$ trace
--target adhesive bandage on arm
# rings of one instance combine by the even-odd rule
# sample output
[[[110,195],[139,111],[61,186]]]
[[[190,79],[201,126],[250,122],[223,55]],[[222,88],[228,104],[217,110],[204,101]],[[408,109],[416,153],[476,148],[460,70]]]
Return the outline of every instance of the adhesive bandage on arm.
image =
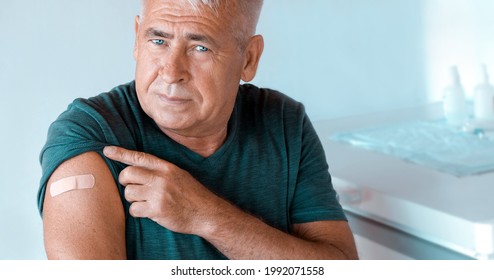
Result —
[[[93,188],[95,183],[95,177],[91,174],[87,174],[85,175],[80,175],[68,177],[54,182],[50,185],[50,192],[52,197],[54,197],[61,194],[72,190],[87,189]]]

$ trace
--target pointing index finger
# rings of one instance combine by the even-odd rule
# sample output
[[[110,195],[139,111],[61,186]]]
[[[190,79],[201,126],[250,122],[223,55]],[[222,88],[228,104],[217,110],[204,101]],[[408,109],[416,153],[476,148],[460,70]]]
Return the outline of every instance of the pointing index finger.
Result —
[[[113,160],[121,162],[128,165],[144,167],[149,168],[157,167],[159,165],[160,159],[159,159],[152,155],[142,152],[129,150],[124,148],[113,146],[108,146],[103,149],[104,155],[109,158]]]

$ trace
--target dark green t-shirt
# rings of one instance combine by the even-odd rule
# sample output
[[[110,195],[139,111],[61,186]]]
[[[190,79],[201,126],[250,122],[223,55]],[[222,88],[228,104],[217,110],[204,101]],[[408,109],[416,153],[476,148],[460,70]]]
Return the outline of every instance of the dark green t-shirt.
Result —
[[[276,91],[258,88],[252,85],[240,85],[234,110],[228,125],[228,136],[223,146],[210,157],[204,158],[167,137],[149,116],[144,113],[138,102],[135,90],[135,83],[131,82],[89,99],[76,99],[49,128],[47,141],[40,155],[42,174],[38,196],[38,206],[41,214],[47,181],[56,168],[64,161],[88,151],[96,151],[104,158],[117,183],[126,214],[126,235],[127,255],[129,259],[224,259],[224,255],[199,236],[174,233],[148,219],[131,217],[128,212],[129,204],[123,197],[123,187],[118,182],[118,175],[126,166],[103,157],[102,150],[106,145],[114,145],[151,154],[166,160],[187,171],[210,190],[247,212],[260,218],[268,224],[285,232],[290,232],[292,224],[324,220],[345,220],[345,216],[336,198],[322,146],[304,110],[303,105]]]

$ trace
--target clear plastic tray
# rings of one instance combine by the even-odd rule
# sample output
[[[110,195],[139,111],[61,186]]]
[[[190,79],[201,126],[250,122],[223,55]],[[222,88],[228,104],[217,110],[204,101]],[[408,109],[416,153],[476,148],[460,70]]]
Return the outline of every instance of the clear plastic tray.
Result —
[[[490,172],[494,171],[494,139],[491,131],[479,129],[463,129],[450,126],[443,120],[434,121],[416,121],[381,127],[375,127],[334,134],[330,136],[330,140],[348,143],[354,146],[393,156],[417,164],[460,177]]]

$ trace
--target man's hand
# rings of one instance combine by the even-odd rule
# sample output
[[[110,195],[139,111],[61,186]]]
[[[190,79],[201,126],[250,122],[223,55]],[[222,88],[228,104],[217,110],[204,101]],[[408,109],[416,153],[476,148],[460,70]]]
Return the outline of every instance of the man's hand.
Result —
[[[119,174],[119,181],[125,188],[125,199],[131,203],[129,211],[132,216],[149,218],[166,228],[176,232],[190,234],[197,234],[202,230],[201,226],[217,213],[217,206],[223,201],[203,186],[187,172],[173,164],[149,154],[112,146],[104,148],[104,153],[108,158],[130,165]]]
[[[132,151],[116,147],[106,147],[103,152],[108,158],[130,165],[120,173],[119,180],[121,184],[125,186],[125,198],[131,203],[130,214],[135,217],[148,217],[167,229],[181,233],[193,234],[203,237],[230,259],[325,259],[358,258],[350,229],[346,221],[324,221],[292,225],[293,235],[282,232],[266,224],[259,219],[242,211],[231,204],[215,195],[202,185],[187,172],[168,162],[151,155],[141,152]]]

